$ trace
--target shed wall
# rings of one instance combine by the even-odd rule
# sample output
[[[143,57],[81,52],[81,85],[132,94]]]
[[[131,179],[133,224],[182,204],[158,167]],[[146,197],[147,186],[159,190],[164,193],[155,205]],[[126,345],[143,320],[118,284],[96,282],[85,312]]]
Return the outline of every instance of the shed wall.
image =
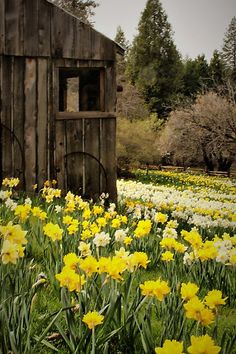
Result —
[[[48,118],[49,114],[48,110],[49,97],[50,93],[48,90],[48,71],[49,63],[47,59],[39,58],[30,58],[6,56],[0,56],[0,63],[1,111],[1,144],[2,150],[1,169],[2,177],[8,176],[18,176],[25,185],[27,190],[31,190],[35,183],[42,185],[43,181],[48,177],[49,167],[48,148]]]
[[[0,0],[0,54],[10,55],[40,57],[49,57],[77,59],[111,60],[115,60],[116,50],[116,44],[111,40],[95,30],[90,26],[83,23],[75,17],[64,11],[46,0]]]
[[[97,197],[103,192],[108,192],[112,200],[116,200],[116,155],[115,148],[116,120],[114,115],[115,103],[115,75],[113,62],[105,61],[98,61],[52,60],[48,58],[5,56],[0,56],[0,77],[1,121],[2,125],[0,134],[1,140],[0,145],[2,150],[1,169],[1,177],[18,176],[26,190],[31,191],[34,183],[41,187],[46,179],[56,178],[59,183],[59,187],[66,191],[71,190],[87,197]],[[58,111],[58,75],[59,67],[95,67],[105,68],[105,100],[103,112],[79,112],[79,114],[65,114]]]

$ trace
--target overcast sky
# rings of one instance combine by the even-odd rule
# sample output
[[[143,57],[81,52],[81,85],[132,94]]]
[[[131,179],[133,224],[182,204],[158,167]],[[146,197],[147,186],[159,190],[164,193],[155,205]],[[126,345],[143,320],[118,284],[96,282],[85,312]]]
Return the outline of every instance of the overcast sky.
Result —
[[[162,0],[161,2],[174,32],[174,40],[177,47],[183,57],[189,56],[190,58],[194,58],[200,54],[205,54],[208,60],[212,57],[212,53],[216,49],[220,50],[222,46],[224,35],[228,27],[233,16],[236,16],[236,0]],[[94,27],[108,37],[114,39],[118,25],[120,25],[125,33],[126,38],[131,42],[137,33],[137,28],[141,13],[145,9],[146,0],[98,0],[100,5],[96,10]]]

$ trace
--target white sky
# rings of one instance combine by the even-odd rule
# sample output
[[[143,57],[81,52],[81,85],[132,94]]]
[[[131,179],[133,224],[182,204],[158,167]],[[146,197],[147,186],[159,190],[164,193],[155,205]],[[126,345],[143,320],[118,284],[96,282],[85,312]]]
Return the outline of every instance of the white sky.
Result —
[[[167,14],[169,23],[170,23],[174,32],[174,40],[177,47],[183,57],[189,56],[190,58],[194,58],[200,54],[205,54],[208,60],[212,57],[212,53],[216,49],[220,50],[222,46],[225,32],[228,27],[233,16],[236,16],[236,0],[161,0],[163,7]],[[100,6],[96,9],[96,13],[93,19],[95,28],[113,40],[115,36],[117,27],[120,25],[124,32],[127,39],[131,42],[137,33],[137,29],[141,14],[144,9],[146,4],[146,0],[98,0]]]

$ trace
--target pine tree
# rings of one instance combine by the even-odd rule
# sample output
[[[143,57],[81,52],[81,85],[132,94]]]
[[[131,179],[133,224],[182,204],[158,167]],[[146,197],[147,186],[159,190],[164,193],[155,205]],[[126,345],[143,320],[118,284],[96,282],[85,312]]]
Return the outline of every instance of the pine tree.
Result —
[[[222,54],[222,58],[225,64],[227,69],[227,73],[229,78],[232,79],[233,83],[236,84],[236,17],[233,17],[227,30],[223,41]]]
[[[148,0],[145,8],[142,14],[138,27],[138,33],[134,40],[132,47],[129,52],[128,65],[128,71],[131,81],[136,84],[144,96],[152,112],[157,112],[159,116],[166,116],[171,109],[181,87],[181,76],[182,68],[181,59],[172,38],[173,34],[165,12],[159,0]]]
[[[213,53],[213,55],[210,61],[209,68],[209,72],[211,83],[211,87],[214,89],[224,84],[224,76],[225,66],[220,54],[219,51],[215,50]]]
[[[183,94],[188,97],[195,99],[197,94],[201,93],[206,90],[211,86],[211,82],[209,70],[209,66],[205,57],[205,55],[200,55],[196,57],[198,58],[192,59],[188,58],[184,63],[183,86]]]
[[[98,6],[97,2],[93,0],[52,0],[54,3],[60,7],[76,16],[84,22],[87,23],[92,24],[91,22],[91,18],[94,14],[93,10]]]
[[[115,42],[119,44],[127,51],[129,47],[129,43],[128,40],[126,40],[124,31],[123,30],[121,27],[122,26],[118,26],[116,31],[116,35],[114,39]]]

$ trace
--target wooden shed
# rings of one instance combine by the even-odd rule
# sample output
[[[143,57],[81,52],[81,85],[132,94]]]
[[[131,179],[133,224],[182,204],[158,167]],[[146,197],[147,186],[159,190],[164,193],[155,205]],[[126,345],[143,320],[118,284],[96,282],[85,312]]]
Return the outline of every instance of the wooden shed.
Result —
[[[112,200],[116,200],[116,119],[115,115],[116,97],[116,78],[115,71],[117,50],[122,54],[122,48],[90,26],[46,0],[0,0],[0,112],[1,116],[0,135],[0,177],[19,176],[25,190],[30,191],[35,183],[40,187],[46,179],[57,179],[59,189],[68,190],[83,196],[96,198],[103,192],[108,192]]]

